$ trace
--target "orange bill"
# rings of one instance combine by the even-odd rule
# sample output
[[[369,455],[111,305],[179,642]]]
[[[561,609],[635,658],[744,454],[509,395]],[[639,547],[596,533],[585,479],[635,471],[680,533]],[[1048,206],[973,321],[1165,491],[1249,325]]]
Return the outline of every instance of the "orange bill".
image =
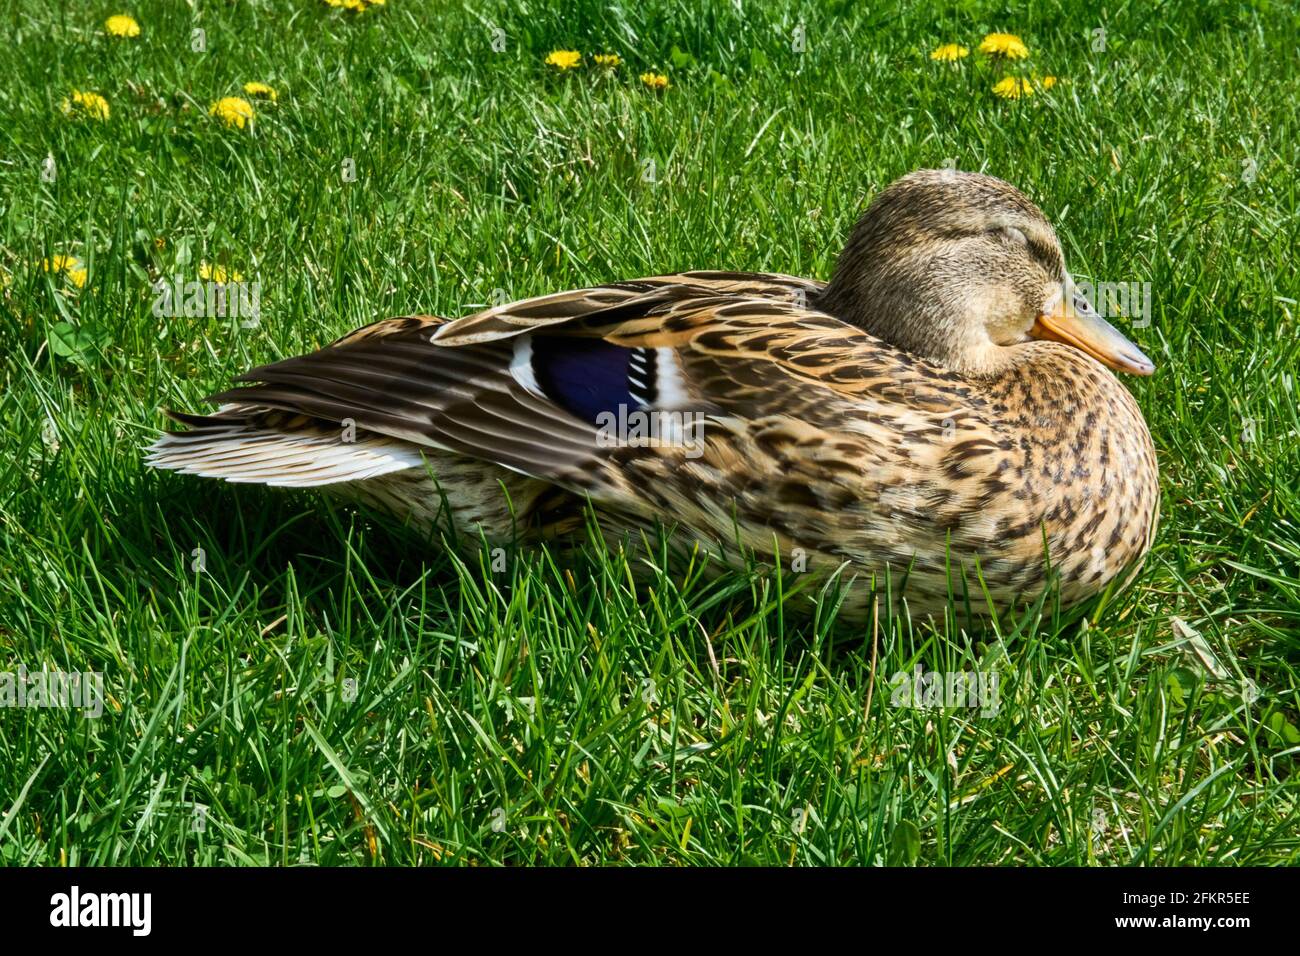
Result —
[[[1037,320],[1029,333],[1032,337],[1060,342],[1077,348],[1113,369],[1143,376],[1153,374],[1154,364],[1137,346],[1097,313],[1068,279],[1060,296]]]

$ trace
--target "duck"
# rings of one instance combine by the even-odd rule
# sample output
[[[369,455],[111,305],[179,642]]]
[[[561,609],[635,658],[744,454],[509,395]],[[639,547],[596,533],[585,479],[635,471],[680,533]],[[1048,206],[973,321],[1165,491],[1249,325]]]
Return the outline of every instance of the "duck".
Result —
[[[206,401],[218,407],[206,414],[166,412],[182,429],[165,432],[147,449],[149,466],[231,482],[323,490],[362,508],[378,508],[436,539],[494,543],[562,539],[595,524],[610,547],[622,547],[656,529],[688,549],[702,548],[722,568],[764,565],[842,585],[842,614],[860,619],[886,592],[910,615],[941,615],[958,600],[975,616],[995,616],[1052,594],[1067,609],[1132,581],[1152,545],[1160,504],[1156,452],[1139,405],[1115,373],[1152,375],[1154,362],[1092,307],[1067,270],[1061,244],[1048,218],[1016,187],[986,174],[942,169],[913,171],[880,190],[856,222],[827,282],[776,273],[693,271],[620,281],[502,304],[456,319],[417,314],[375,321],[311,353],[252,368]]]

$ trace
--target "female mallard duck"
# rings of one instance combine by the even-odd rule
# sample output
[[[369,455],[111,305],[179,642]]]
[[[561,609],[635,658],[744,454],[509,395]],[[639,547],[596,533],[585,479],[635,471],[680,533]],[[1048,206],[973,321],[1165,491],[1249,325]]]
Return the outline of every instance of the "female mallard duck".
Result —
[[[163,435],[151,448],[151,465],[233,481],[334,489],[430,528],[447,515],[458,530],[497,541],[576,529],[589,499],[608,536],[664,524],[736,560],[735,542],[768,560],[796,557],[796,569],[828,574],[846,565],[859,580],[890,578],[914,612],[941,612],[966,571],[972,610],[988,614],[1032,597],[1056,574],[1064,606],[1083,601],[1135,568],[1152,543],[1158,500],[1156,456],[1135,400],[1106,367],[1148,376],[1152,361],[1096,313],[1073,286],[1053,227],[1016,188],[988,176],[943,170],[912,172],[880,193],[858,222],[828,284],[777,274],[690,271],[523,300],[453,321],[427,315],[390,319],[364,327],[319,351],[254,369],[237,381],[254,383],[210,397],[223,405],[214,415],[173,415],[191,430]],[[850,612],[867,606],[870,587],[850,588]]]

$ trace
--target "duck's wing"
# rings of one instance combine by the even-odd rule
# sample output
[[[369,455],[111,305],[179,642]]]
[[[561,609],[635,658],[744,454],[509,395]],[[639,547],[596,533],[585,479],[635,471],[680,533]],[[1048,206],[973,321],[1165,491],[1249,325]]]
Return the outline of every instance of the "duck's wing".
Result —
[[[440,345],[463,345],[508,337],[580,319],[592,318],[607,328],[630,314],[647,313],[655,303],[679,302],[710,295],[785,300],[802,306],[823,290],[824,283],[783,274],[694,271],[619,282],[599,287],[557,293],[504,304],[446,324],[439,332]]]
[[[322,422],[384,442],[382,467],[411,467],[392,453],[392,442],[431,447],[496,464],[595,497],[645,501],[645,482],[661,482],[678,467],[726,472],[728,487],[764,479],[763,468],[779,466],[782,448],[825,439],[817,434],[826,422],[853,415],[864,400],[924,409],[925,397],[908,390],[909,359],[814,308],[820,285],[791,277],[722,273],[692,273],[627,282],[513,303],[453,322],[411,316],[370,325],[314,353],[256,368],[237,379],[247,384],[209,398],[229,405],[226,411],[189,422],[209,430],[271,410],[297,416],[319,437]],[[831,470],[863,449],[846,447],[823,456]],[[645,435],[635,413],[670,413]],[[871,444],[871,424],[865,421],[849,442]],[[202,474],[202,454],[191,445],[187,465]]]

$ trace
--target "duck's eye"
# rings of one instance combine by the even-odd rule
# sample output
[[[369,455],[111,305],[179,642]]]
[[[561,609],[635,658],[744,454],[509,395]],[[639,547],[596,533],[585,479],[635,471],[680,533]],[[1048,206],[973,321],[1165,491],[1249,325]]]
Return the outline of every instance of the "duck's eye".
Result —
[[[1001,229],[1003,234],[1013,241],[1022,245],[1028,246],[1028,240],[1025,234],[1017,228],[1013,226],[1006,226]]]

